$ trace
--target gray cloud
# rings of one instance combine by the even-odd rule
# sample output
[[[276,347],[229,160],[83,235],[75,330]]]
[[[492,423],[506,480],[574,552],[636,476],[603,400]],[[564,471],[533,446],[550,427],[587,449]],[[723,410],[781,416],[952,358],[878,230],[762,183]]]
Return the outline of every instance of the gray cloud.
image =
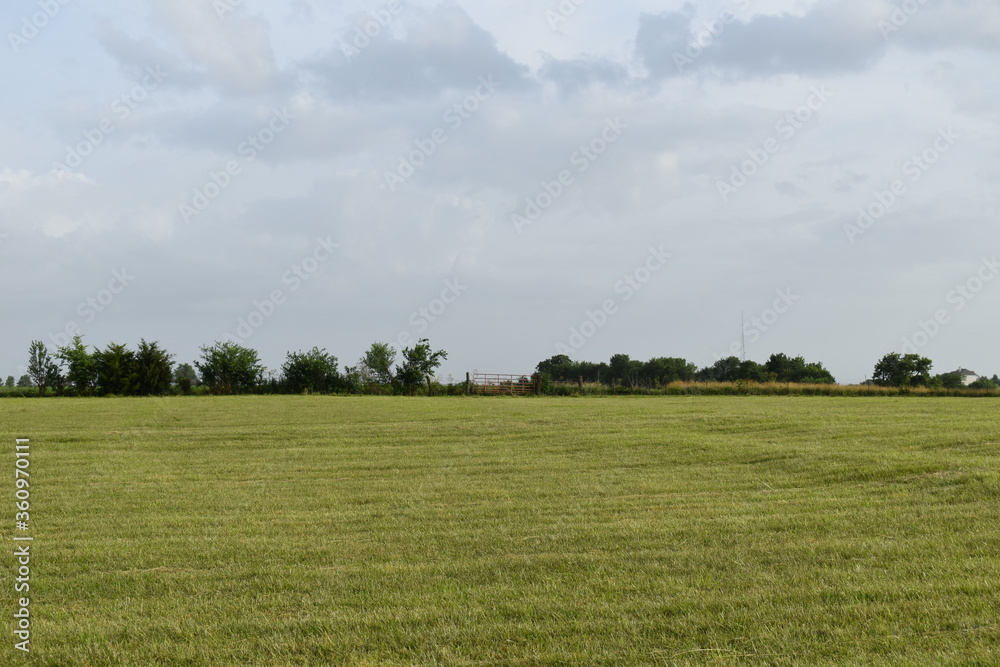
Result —
[[[696,6],[688,2],[678,11],[641,15],[635,43],[635,54],[654,80],[707,71],[727,77],[765,77],[789,74],[824,76],[865,70],[879,62],[893,43],[911,51],[955,48],[994,51],[999,50],[1000,10],[994,3],[960,0],[930,4],[902,5],[898,3],[845,0],[821,0],[802,13],[759,14],[747,19],[737,18],[735,4],[709,19],[696,19]]]
[[[710,70],[729,76],[771,76],[783,74],[823,75],[863,69],[875,62],[887,46],[875,19],[870,13],[858,10],[849,3],[826,0],[815,5],[805,14],[757,15],[747,21],[736,19],[726,23],[714,18],[717,27],[714,34],[706,30],[705,22],[695,21],[695,6],[687,3],[681,11],[642,15],[636,39],[636,53],[654,78],[670,77],[692,72]]]
[[[446,1],[427,13],[411,9],[397,20],[407,26],[403,37],[392,34],[391,25],[368,41],[357,41],[357,33],[352,31],[344,34],[339,45],[308,65],[307,69],[331,98],[342,101],[359,100],[374,102],[398,101],[402,99],[436,97],[447,91],[464,90],[475,85],[480,78],[492,76],[503,82],[506,90],[520,90],[532,85],[528,69],[500,51],[493,36],[475,23],[456,2]]]
[[[224,92],[238,94],[253,94],[265,91],[277,83],[278,70],[266,20],[258,16],[251,16],[240,7],[221,18],[212,4],[195,0],[151,0],[154,25],[175,41],[190,62],[204,71],[208,81]]]
[[[540,77],[544,80],[554,83],[559,89],[569,94],[578,92],[594,85],[599,85],[615,87],[627,84],[630,78],[627,68],[623,65],[606,59],[591,57],[583,57],[570,60],[560,60],[546,56],[545,63],[539,72]]]

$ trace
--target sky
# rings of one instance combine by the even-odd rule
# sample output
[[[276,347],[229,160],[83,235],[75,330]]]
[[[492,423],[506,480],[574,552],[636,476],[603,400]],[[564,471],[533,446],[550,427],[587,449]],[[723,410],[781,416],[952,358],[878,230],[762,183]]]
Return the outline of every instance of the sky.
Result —
[[[992,0],[867,0],[676,2],[582,0],[266,2],[257,0],[38,0],[5,4],[1,10],[0,78],[0,257],[6,278],[0,349],[0,375],[24,374],[30,341],[40,339],[54,350],[78,331],[91,346],[157,340],[181,362],[194,362],[202,346],[226,339],[256,348],[268,369],[279,370],[287,352],[321,347],[351,366],[375,340],[407,348],[423,337],[449,354],[440,376],[463,380],[465,372],[526,373],[555,353],[594,362],[622,352],[636,359],[683,357],[701,367],[732,354],[763,362],[775,352],[822,362],[841,383],[861,382],[889,351],[930,356],[938,374],[963,366],[981,374],[999,373],[1000,251],[997,222],[1000,169],[1000,6]]]

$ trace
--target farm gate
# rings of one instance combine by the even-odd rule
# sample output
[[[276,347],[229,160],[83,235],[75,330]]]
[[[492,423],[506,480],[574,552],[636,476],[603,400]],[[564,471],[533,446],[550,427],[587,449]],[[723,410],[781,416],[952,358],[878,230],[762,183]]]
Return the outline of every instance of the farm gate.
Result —
[[[484,373],[475,373],[471,379],[470,393],[488,395],[519,395],[536,393],[538,389],[536,379],[528,375],[490,374]]]

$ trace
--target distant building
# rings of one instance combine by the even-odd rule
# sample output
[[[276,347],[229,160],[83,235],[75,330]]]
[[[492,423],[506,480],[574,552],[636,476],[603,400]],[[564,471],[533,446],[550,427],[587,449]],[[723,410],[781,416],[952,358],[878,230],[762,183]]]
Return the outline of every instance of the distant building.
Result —
[[[959,375],[964,385],[968,386],[977,381],[981,377],[969,369],[960,368],[952,373]]]

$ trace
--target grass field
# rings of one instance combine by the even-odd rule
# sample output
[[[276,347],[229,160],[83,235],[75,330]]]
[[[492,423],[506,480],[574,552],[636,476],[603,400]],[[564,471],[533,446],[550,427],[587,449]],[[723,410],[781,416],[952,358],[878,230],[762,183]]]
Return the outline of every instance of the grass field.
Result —
[[[7,536],[14,536],[14,438],[32,438],[32,665],[719,664],[999,664],[1000,655],[1000,405],[990,400],[877,398],[725,397],[538,399],[417,399],[318,397],[4,400],[0,405],[0,433],[5,436]],[[4,626],[13,630],[15,558],[0,559]],[[6,631],[0,664],[28,664]]]

